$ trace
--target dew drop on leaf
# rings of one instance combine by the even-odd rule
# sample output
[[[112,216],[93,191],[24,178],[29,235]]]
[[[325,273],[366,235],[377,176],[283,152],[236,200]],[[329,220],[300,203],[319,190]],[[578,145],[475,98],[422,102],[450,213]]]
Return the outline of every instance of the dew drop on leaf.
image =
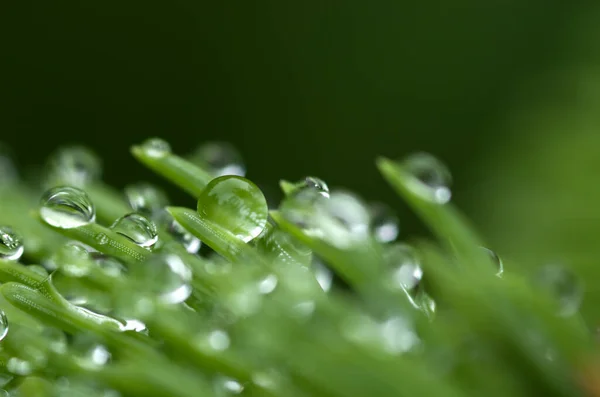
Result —
[[[1,341],[7,336],[9,329],[9,323],[6,314],[0,308],[0,341]]]
[[[268,216],[268,209],[265,197],[258,187],[247,179],[236,176],[223,176],[212,180],[206,187],[198,199],[198,213],[204,220],[230,232],[235,236],[243,241],[248,242],[261,234],[266,225]]]
[[[130,275],[135,280],[138,290],[147,298],[169,304],[176,304],[185,301],[190,295],[192,290],[190,284],[192,276],[191,270],[187,266],[178,256],[172,254],[160,253],[151,256],[145,263],[132,269]]]
[[[24,251],[24,246],[21,237],[16,234],[13,229],[7,226],[0,226],[0,259],[11,260],[18,260],[22,255]]]
[[[202,145],[195,150],[189,157],[190,160],[202,168],[208,168],[208,170],[213,176],[218,177],[228,175],[245,176],[246,170],[242,157],[238,151],[230,144],[225,142],[210,142]]]
[[[64,229],[69,229],[79,227],[91,223],[95,221],[95,209],[91,201],[86,192],[78,188],[77,187],[58,187],[50,189],[43,194],[40,204],[40,215],[43,221],[51,226]]]
[[[100,158],[92,151],[82,146],[72,146],[60,148],[50,157],[48,165],[48,171],[46,183],[49,186],[66,185],[78,187],[83,187],[91,182],[99,180],[102,172],[102,163]]]
[[[494,265],[496,269],[496,276],[497,276],[501,277],[503,273],[503,264],[502,260],[497,253],[485,247],[481,247],[487,254]]]
[[[423,273],[418,256],[414,248],[404,243],[399,243],[388,247],[384,253],[385,260],[392,269],[392,274],[390,279],[392,286],[398,289],[403,289],[408,292],[413,291],[417,288],[422,279]]]
[[[549,293],[558,303],[558,314],[562,316],[569,316],[575,314],[578,310],[581,304],[583,297],[583,287],[581,282],[571,270],[564,266],[557,264],[550,264],[542,267],[538,272],[535,281],[537,285]]]
[[[126,198],[131,208],[136,212],[151,216],[165,208],[169,203],[166,193],[152,184],[142,182],[126,186],[124,190]]]
[[[450,188],[452,180],[451,174],[447,167],[439,160],[430,154],[424,153],[417,153],[409,156],[403,160],[402,166],[410,176],[409,187],[413,193],[421,197],[426,200],[439,204],[445,204],[450,200],[452,194]]]
[[[138,246],[146,248],[150,248],[158,241],[158,234],[156,226],[153,221],[152,221],[145,216],[137,213],[130,213],[119,218],[112,224],[110,228],[117,233],[127,238]]]
[[[162,139],[158,138],[150,138],[143,142],[141,148],[147,156],[155,158],[161,158],[171,153],[171,148],[169,143]]]
[[[380,203],[375,203],[369,207],[371,218],[371,226],[372,232],[376,240],[382,243],[388,243],[394,241],[397,237],[399,233],[399,219],[387,205]]]

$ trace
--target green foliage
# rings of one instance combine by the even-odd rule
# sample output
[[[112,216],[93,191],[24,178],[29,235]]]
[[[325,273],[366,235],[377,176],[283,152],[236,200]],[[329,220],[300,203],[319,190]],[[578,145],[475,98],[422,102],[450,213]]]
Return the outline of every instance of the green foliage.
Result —
[[[382,176],[431,229],[436,239],[397,243],[378,236],[370,208],[353,193],[329,190],[324,182],[312,177],[298,183],[281,181],[286,197],[277,209],[269,209],[260,189],[242,176],[219,175],[207,160],[185,159],[172,153],[165,141],[151,140],[131,150],[139,161],[198,199],[198,209],[168,206],[160,192],[149,186],[126,189],[127,198],[98,179],[58,175],[53,184],[77,185],[68,191],[77,198],[77,207],[66,198],[53,201],[28,185],[16,180],[2,180],[0,222],[19,232],[25,244],[25,256],[19,261],[13,235],[4,229],[6,245],[0,263],[0,305],[7,318],[0,323],[0,375],[8,394],[22,396],[255,396],[475,396],[584,395],[593,383],[595,345],[590,330],[576,310],[582,298],[578,279],[562,268],[536,283],[502,265],[449,200],[448,173],[435,158],[418,154],[401,163],[382,158],[376,161]],[[80,148],[66,154],[69,161],[58,164],[81,171],[79,159],[91,158]],[[88,201],[94,202],[95,217],[85,213]],[[335,273],[333,287],[321,281]],[[205,245],[198,254],[198,238]]]

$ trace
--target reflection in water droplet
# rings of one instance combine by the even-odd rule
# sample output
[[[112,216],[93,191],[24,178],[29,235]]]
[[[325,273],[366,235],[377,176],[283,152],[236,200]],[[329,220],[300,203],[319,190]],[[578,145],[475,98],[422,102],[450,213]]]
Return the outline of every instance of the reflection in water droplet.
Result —
[[[542,267],[538,272],[536,280],[537,284],[555,298],[558,303],[558,314],[562,316],[571,316],[577,312],[581,304],[583,297],[583,287],[581,282],[571,270],[563,266],[556,264],[551,264]]]
[[[24,246],[22,240],[13,230],[13,229],[7,226],[0,226],[0,259],[11,260],[18,260],[22,255],[24,251]]]
[[[46,185],[50,187],[60,185],[66,185],[78,187],[82,187],[89,183],[100,179],[102,168],[101,159],[94,153],[90,150],[82,146],[62,147],[50,157]]]
[[[489,256],[489,257],[495,266],[497,271],[495,276],[501,277],[503,273],[503,263],[500,257],[493,251],[485,247],[481,247]]]
[[[329,200],[313,190],[305,189],[285,199],[281,206],[281,214],[289,221],[304,229],[306,233],[314,237],[322,239],[339,248],[346,248],[363,242],[369,238],[369,232],[370,216],[365,206],[357,196],[346,192],[331,192]]]
[[[210,332],[208,336],[208,342],[210,347],[215,351],[223,351],[228,348],[230,344],[230,340],[229,336],[226,331],[220,330],[215,330]]]
[[[246,169],[241,156],[237,150],[231,145],[225,142],[209,142],[196,149],[189,158],[194,163],[203,168],[207,168],[210,173],[216,177],[228,175],[245,176]]]
[[[4,311],[0,310],[0,341],[1,341],[7,336],[9,329],[9,325],[8,320]]]
[[[394,241],[397,237],[399,233],[399,221],[397,217],[387,205],[380,203],[370,205],[371,225],[372,231],[376,240],[382,243],[388,243]]]
[[[389,246],[384,253],[385,260],[392,269],[391,283],[394,288],[401,289],[408,291],[414,291],[421,281],[423,274],[418,256],[414,248],[404,243],[400,243]]]
[[[191,288],[190,283],[192,275],[190,270],[177,255],[161,253],[153,255],[142,265],[131,269],[131,278],[135,280],[138,287],[144,293],[151,299],[158,299],[160,302],[168,304],[176,304],[184,301],[191,295]]]
[[[125,215],[115,221],[110,228],[117,233],[127,238],[136,244],[141,247],[148,248],[152,247],[158,241],[158,234],[156,226],[152,221],[143,215],[136,213],[132,213]]]
[[[90,223],[95,221],[95,209],[87,194],[83,190],[72,187],[59,187],[48,190],[42,197],[40,205],[40,215],[43,221],[51,226],[64,229],[76,228]]]
[[[260,281],[258,285],[258,289],[261,294],[268,294],[274,291],[278,283],[277,277],[272,274],[270,274]]]
[[[313,257],[313,262],[312,264],[316,279],[319,284],[324,292],[328,292],[331,288],[333,281],[333,272],[318,259]]]
[[[172,152],[169,143],[159,138],[151,138],[142,143],[141,147],[145,154],[151,157],[158,158],[163,157]]]
[[[402,164],[411,177],[409,187],[413,193],[418,195],[426,200],[440,204],[446,204],[451,198],[451,192],[450,187],[452,180],[451,174],[445,165],[432,155],[425,153],[416,153],[407,157]]]
[[[199,250],[201,246],[201,241],[184,228],[173,218],[171,214],[166,211],[159,211],[156,217],[157,225],[168,232],[176,241],[183,245],[188,253],[196,254]]]
[[[135,212],[138,212],[148,216],[152,216],[166,207],[169,203],[168,199],[165,192],[151,184],[147,183],[137,183],[126,186],[124,190],[128,203]]]
[[[268,209],[265,197],[257,186],[245,178],[234,176],[223,176],[212,180],[206,187],[198,200],[198,213],[203,219],[228,231],[243,241],[248,242],[260,235],[266,225],[268,216]]]

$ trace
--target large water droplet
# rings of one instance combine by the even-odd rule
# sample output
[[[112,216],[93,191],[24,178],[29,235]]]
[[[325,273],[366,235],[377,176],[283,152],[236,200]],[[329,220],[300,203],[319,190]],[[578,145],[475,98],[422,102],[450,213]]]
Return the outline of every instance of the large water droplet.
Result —
[[[150,216],[160,211],[169,204],[166,194],[160,189],[148,183],[137,183],[135,184],[129,185],[124,189],[126,197],[131,207],[135,212],[139,212]]]
[[[20,237],[10,227],[4,226],[0,226],[0,259],[13,260],[18,260],[22,255],[24,251],[24,246],[22,241]]]
[[[388,247],[384,254],[386,261],[392,269],[392,274],[390,279],[392,286],[398,289],[403,289],[409,292],[415,290],[421,281],[423,274],[418,256],[414,248],[406,244],[400,243]]]
[[[73,187],[57,187],[49,190],[44,194],[41,200],[40,215],[43,221],[52,226],[58,228],[67,229],[79,227],[95,221],[95,209],[87,194],[83,190]]]
[[[451,198],[451,192],[450,187],[452,180],[451,174],[445,165],[432,155],[425,153],[417,153],[407,157],[402,164],[411,177],[409,187],[414,193],[427,200],[440,204],[447,203]]]
[[[49,161],[47,186],[66,185],[81,187],[100,178],[102,169],[102,164],[100,158],[90,150],[82,146],[71,146],[62,148],[52,155]]]
[[[192,153],[190,160],[203,168],[207,167],[209,171],[216,177],[228,175],[245,176],[246,169],[241,156],[237,150],[231,145],[225,142],[210,142],[201,146]]]
[[[143,215],[136,213],[131,213],[126,215],[125,215],[115,221],[110,228],[117,233],[127,238],[136,244],[141,247],[150,248],[158,241],[158,234],[156,226],[153,222]]]
[[[160,253],[151,256],[145,263],[132,269],[131,276],[142,293],[151,300],[158,299],[160,302],[168,304],[176,304],[185,301],[190,295],[192,290],[190,284],[192,274],[190,270],[178,256],[172,254]]]
[[[397,237],[399,233],[399,219],[387,205],[380,203],[375,203],[370,206],[371,222],[371,228],[376,240],[382,243],[386,243],[394,241]]]
[[[494,265],[496,269],[496,276],[497,276],[501,277],[503,273],[503,263],[501,259],[496,252],[493,251],[485,247],[481,247],[488,255],[490,259]]]
[[[160,158],[165,156],[171,152],[171,148],[168,142],[164,141],[163,139],[157,138],[150,138],[143,143],[141,147],[144,151],[146,155],[156,158]]]
[[[156,217],[156,221],[159,226],[165,230],[178,242],[183,245],[187,252],[194,254],[198,252],[201,246],[201,241],[184,228],[166,211],[160,211]]]
[[[1,341],[7,336],[9,329],[9,323],[6,315],[4,311],[0,310],[0,341]]]
[[[198,212],[202,218],[232,233],[244,242],[248,242],[260,235],[266,225],[268,216],[268,209],[265,197],[257,186],[245,178],[234,176],[222,176],[211,181],[204,190],[198,200]]]
[[[548,292],[551,296],[555,298],[558,304],[558,313],[562,316],[569,316],[575,314],[578,310],[581,304],[583,297],[583,287],[580,281],[574,273],[569,269],[563,266],[557,264],[545,265],[540,269],[535,280],[539,286]]]

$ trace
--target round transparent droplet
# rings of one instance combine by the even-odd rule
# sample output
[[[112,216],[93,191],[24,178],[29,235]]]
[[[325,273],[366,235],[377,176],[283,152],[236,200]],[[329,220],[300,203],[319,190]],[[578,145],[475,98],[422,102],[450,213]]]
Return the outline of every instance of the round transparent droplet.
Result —
[[[24,246],[21,237],[14,232],[12,228],[5,226],[0,226],[0,259],[11,260],[18,260],[22,255],[24,251]]]
[[[9,329],[9,323],[6,315],[4,311],[0,310],[0,341],[1,341],[7,336]]]
[[[141,247],[148,248],[152,247],[158,241],[158,234],[156,226],[153,221],[152,221],[145,216],[137,213],[130,213],[119,218],[112,224],[111,229],[117,233],[127,238],[136,244]]]
[[[356,196],[350,193],[337,191],[331,193],[329,199],[317,202],[317,214],[316,219],[318,228],[322,233],[322,239],[339,248],[348,248],[364,241],[368,239],[369,235],[370,215],[364,203]]]
[[[481,247],[486,253],[489,257],[495,267],[496,271],[496,276],[497,276],[501,277],[503,273],[503,264],[502,260],[497,253],[485,247]]]
[[[231,233],[244,242],[248,242],[260,235],[266,225],[268,216],[268,209],[265,197],[257,186],[245,178],[234,176],[223,176],[212,180],[206,187],[198,200],[198,213],[205,220]]]
[[[558,314],[562,316],[569,316],[574,314],[579,310],[583,297],[583,286],[581,282],[571,270],[564,266],[557,264],[551,264],[543,267],[539,270],[535,280],[538,285],[549,293],[556,301],[558,305]]]
[[[207,167],[209,171],[216,177],[228,175],[244,176],[247,171],[242,158],[238,151],[231,145],[225,142],[209,142],[201,146],[190,156],[190,160],[203,168]]]
[[[171,148],[168,142],[162,139],[158,138],[150,138],[143,143],[141,147],[145,154],[151,157],[158,158],[164,157],[171,152]]]
[[[447,167],[440,161],[432,155],[425,153],[417,153],[407,157],[402,164],[403,168],[411,177],[408,182],[408,186],[412,192],[429,201],[441,204],[447,203],[451,198],[451,192],[450,187],[452,180],[451,174]]]
[[[82,277],[88,274],[90,271],[91,260],[89,252],[80,244],[76,242],[69,242],[60,248],[55,254],[52,261],[57,265],[60,270],[70,277]]]
[[[82,187],[92,182],[100,179],[102,168],[102,163],[100,158],[90,150],[82,146],[65,147],[60,149],[51,156],[49,162],[48,167],[47,186],[65,185]]]
[[[384,253],[385,260],[392,270],[390,281],[393,288],[399,289],[403,289],[409,292],[414,291],[419,285],[423,276],[423,272],[421,267],[419,258],[414,248],[406,244],[400,243],[388,247]]]
[[[370,205],[371,225],[372,232],[376,240],[382,243],[388,243],[394,241],[397,237],[399,233],[399,219],[387,205],[380,203]]]
[[[178,242],[183,245],[187,252],[194,254],[198,252],[201,246],[201,241],[184,228],[166,211],[160,211],[156,217],[158,225],[165,230]]]
[[[137,287],[143,294],[147,298],[151,300],[157,300],[162,303],[169,304],[176,304],[185,301],[190,295],[192,290],[190,284],[192,275],[190,270],[178,256],[172,254],[162,253],[152,255],[143,265],[133,268],[130,274],[133,280],[135,280]]]
[[[89,370],[96,370],[107,364],[111,357],[109,350],[91,336],[87,334],[78,334],[74,336],[69,347],[70,357],[80,366]]]
[[[57,187],[49,190],[43,195],[40,205],[40,215],[43,221],[51,226],[64,229],[69,229],[79,227],[95,221],[95,209],[87,194],[83,190],[73,187]]]
[[[127,200],[132,209],[136,212],[142,213],[150,216],[164,209],[169,203],[166,193],[160,189],[148,183],[137,183],[135,184],[129,185],[124,189]]]

